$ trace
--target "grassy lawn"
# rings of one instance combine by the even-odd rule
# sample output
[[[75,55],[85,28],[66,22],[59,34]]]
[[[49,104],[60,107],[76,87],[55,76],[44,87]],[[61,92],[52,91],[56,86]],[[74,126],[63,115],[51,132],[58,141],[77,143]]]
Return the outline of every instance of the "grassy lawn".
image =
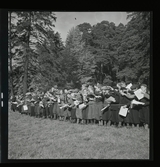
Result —
[[[16,112],[15,113],[10,111],[8,123],[9,123],[8,146],[8,159],[149,159],[149,131],[144,129],[136,128],[127,129],[126,127],[120,128],[118,129],[114,127],[107,127],[95,125],[81,125],[73,124],[66,122],[55,120],[36,118],[25,115],[21,115],[20,113]]]

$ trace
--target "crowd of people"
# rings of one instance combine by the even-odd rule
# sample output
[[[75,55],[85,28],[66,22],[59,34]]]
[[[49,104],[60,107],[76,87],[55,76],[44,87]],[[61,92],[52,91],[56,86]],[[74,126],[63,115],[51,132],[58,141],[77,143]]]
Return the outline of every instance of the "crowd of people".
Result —
[[[150,92],[149,91],[146,84],[139,85],[130,83],[127,86],[125,82],[119,82],[115,87],[101,85],[99,83],[95,85],[89,84],[83,84],[81,89],[58,89],[56,85],[50,89],[46,92],[42,92],[36,91],[26,93],[25,97],[18,95],[14,97],[11,97],[11,110],[20,112],[22,114],[26,114],[35,117],[42,118],[46,118],[54,120],[58,119],[60,121],[68,121],[74,123],[85,125],[90,124],[95,124],[101,126],[114,126],[118,128],[125,126],[129,128],[134,127],[143,127],[148,130],[150,124],[149,121]]]

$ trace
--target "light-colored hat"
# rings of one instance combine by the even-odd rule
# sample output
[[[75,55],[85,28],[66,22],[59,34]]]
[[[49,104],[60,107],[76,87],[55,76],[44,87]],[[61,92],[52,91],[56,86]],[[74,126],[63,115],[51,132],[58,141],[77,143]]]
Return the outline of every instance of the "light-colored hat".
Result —
[[[74,92],[77,93],[80,91],[76,88],[75,90],[74,88]]]
[[[101,89],[103,90],[105,90],[110,89],[106,86],[102,86]]]
[[[27,92],[26,95],[31,95],[31,92]]]
[[[33,98],[29,101],[34,102],[35,100]]]

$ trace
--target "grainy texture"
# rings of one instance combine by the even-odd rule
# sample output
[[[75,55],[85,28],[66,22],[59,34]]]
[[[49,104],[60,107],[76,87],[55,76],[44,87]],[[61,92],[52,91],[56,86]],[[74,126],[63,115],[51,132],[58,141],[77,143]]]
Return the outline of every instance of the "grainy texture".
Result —
[[[81,125],[73,124],[66,122],[55,120],[36,118],[25,115],[21,115],[20,113],[16,112],[15,113],[10,111],[9,114],[9,120],[8,149],[8,158],[11,159],[149,159],[149,131],[144,129],[136,128],[127,129],[126,127],[120,128],[118,129],[114,127],[108,127],[93,125]]]

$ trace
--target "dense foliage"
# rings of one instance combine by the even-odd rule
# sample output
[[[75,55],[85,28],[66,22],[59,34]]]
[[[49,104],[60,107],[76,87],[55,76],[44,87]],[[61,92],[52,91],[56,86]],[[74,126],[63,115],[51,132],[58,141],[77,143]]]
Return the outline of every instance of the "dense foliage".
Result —
[[[58,85],[60,87],[80,87],[82,83],[88,82],[98,82],[102,84],[106,84],[111,85],[121,80],[135,82],[137,82],[149,84],[150,76],[150,12],[128,12],[128,23],[124,26],[121,22],[117,27],[113,22],[103,21],[92,26],[88,23],[83,23],[71,29],[68,34],[66,39],[65,46],[63,43],[59,33],[54,31],[54,24],[57,18],[53,12],[13,12],[9,14],[9,76],[10,80],[9,91],[12,94],[22,93],[24,94],[32,88],[42,91],[45,91],[54,85]]]

